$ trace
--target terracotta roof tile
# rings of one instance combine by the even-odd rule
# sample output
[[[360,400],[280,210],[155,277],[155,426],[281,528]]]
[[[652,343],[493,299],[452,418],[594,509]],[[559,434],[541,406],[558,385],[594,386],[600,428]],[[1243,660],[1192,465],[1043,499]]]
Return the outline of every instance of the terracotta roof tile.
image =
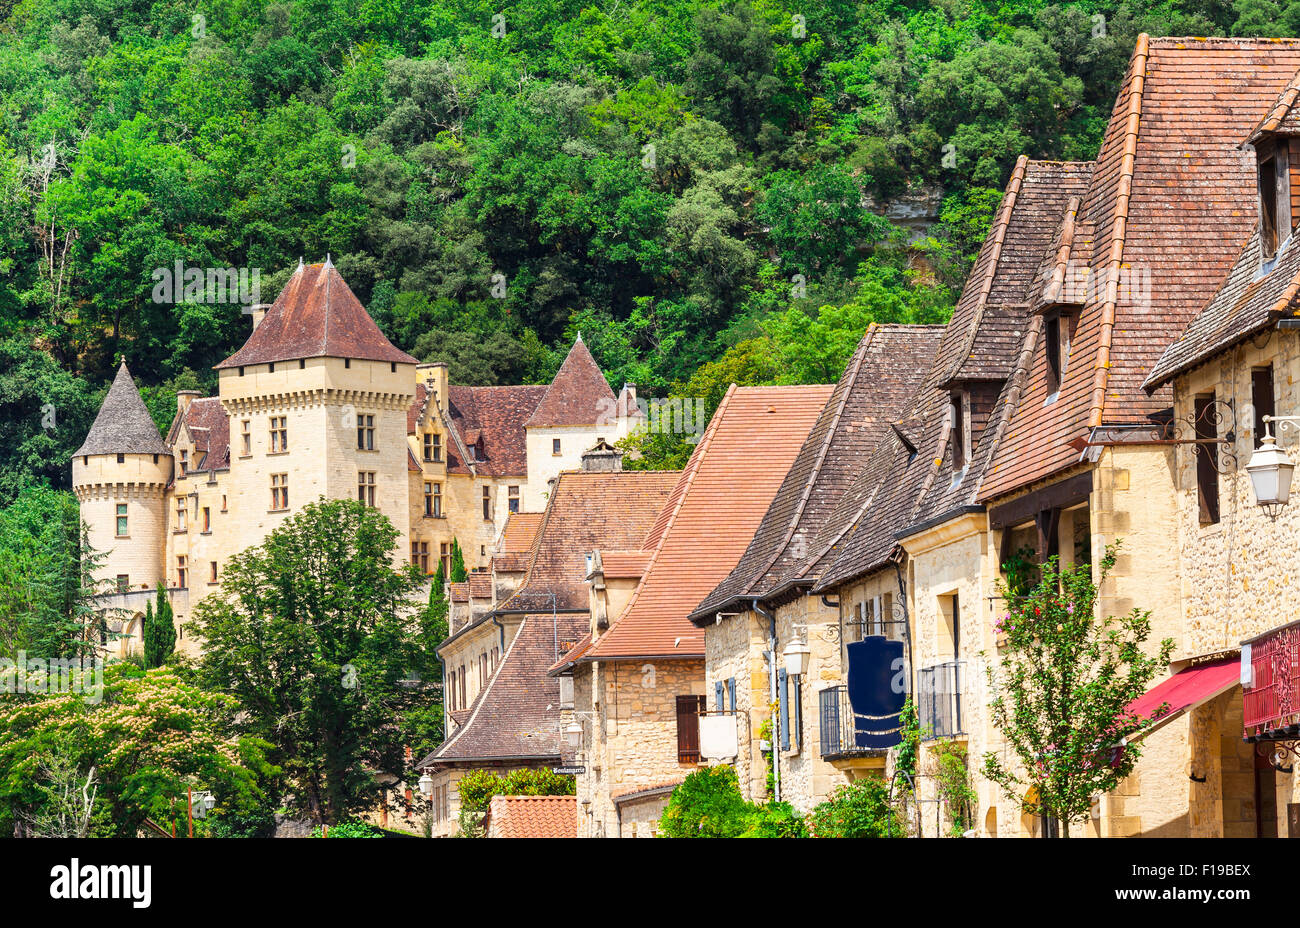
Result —
[[[450,601],[454,602],[468,602],[470,593],[468,580],[464,582],[454,582],[449,584]]]
[[[491,476],[525,476],[527,472],[527,448],[525,424],[536,408],[547,388],[543,386],[508,386],[478,387],[453,385],[448,387],[448,413],[451,424],[465,444],[475,446],[476,461],[468,462],[454,441],[447,447],[447,472],[451,474],[468,474],[472,471]]]
[[[233,355],[218,365],[218,369],[296,359],[323,357],[344,358],[416,364],[416,359],[393,346],[370,317],[332,264],[299,266],[246,343]]]
[[[613,425],[615,420],[616,399],[605,378],[580,336],[576,341],[528,422],[526,427],[551,427],[606,424]]]
[[[544,512],[533,513],[515,512],[509,515],[498,545],[498,553],[526,553],[530,551],[535,538],[544,518]]]
[[[194,440],[196,450],[203,455],[197,461],[194,469],[210,471],[229,467],[229,419],[219,398],[196,398],[190,402],[186,415],[186,424]]]
[[[734,568],[832,391],[832,386],[762,387],[739,388],[731,386],[677,482],[666,511],[655,524],[653,557],[627,606],[586,655],[584,660],[648,656],[695,658],[704,656],[703,636],[687,619],[703,597]]]
[[[979,495],[988,500],[1075,466],[1080,456],[1068,443],[1098,426],[1147,424],[1172,402],[1167,386],[1148,394],[1142,385],[1168,346],[1218,290],[1238,252],[1222,243],[1244,243],[1257,221],[1255,172],[1237,147],[1293,80],[1300,65],[1300,40],[1167,38],[1151,39],[1141,35],[1113,111],[1079,216],[1092,230],[1089,276],[1094,283],[1079,315],[1057,400],[1048,404],[1045,351],[1035,352],[1022,395]]]
[[[692,612],[692,621],[702,624],[737,599],[766,595],[793,581],[817,579],[808,572],[818,561],[817,541],[834,515],[841,495],[847,490],[873,449],[878,445],[932,368],[945,326],[873,326],[866,332],[829,400],[825,404],[737,566]]]
[[[498,795],[491,798],[487,825],[489,838],[577,838],[577,796],[510,796]]]
[[[493,586],[491,572],[477,570],[470,572],[468,579],[469,594],[472,599],[483,601],[492,599]]]
[[[604,577],[608,579],[613,578],[639,578],[643,575],[653,556],[653,552],[644,550],[630,551],[618,551],[609,550],[600,552],[601,564]]]
[[[86,438],[74,456],[126,453],[172,455],[149,414],[123,360]]]

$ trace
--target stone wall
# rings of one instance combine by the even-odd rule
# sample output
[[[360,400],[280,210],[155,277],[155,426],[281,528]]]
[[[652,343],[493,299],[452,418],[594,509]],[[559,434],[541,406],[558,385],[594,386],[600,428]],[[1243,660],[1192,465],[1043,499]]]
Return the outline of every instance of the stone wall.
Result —
[[[763,801],[768,798],[767,779],[767,761],[759,749],[762,738],[761,727],[771,717],[768,669],[763,656],[769,631],[767,623],[750,610],[727,616],[719,622],[705,627],[706,656],[703,688],[712,709],[716,682],[736,679],[736,708],[738,719],[738,754],[735,765],[742,793],[750,801]]]

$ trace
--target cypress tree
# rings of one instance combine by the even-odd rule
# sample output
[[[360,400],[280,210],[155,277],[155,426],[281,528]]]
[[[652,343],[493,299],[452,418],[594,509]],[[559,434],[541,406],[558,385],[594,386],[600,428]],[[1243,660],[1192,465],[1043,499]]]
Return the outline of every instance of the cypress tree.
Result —
[[[162,665],[174,649],[176,640],[173,610],[161,584],[157,591],[155,610],[152,605],[147,609],[144,636],[144,652],[146,668],[154,668]]]
[[[452,547],[451,570],[451,581],[455,583],[465,582],[468,576],[461,550],[458,543],[458,540],[454,539]]]

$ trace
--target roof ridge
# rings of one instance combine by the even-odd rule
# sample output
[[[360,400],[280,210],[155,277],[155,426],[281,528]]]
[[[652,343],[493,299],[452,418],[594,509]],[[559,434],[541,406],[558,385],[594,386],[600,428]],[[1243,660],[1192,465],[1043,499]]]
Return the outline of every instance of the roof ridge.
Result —
[[[1067,202],[1060,228],[1060,238],[1051,279],[1046,290],[1042,295],[1041,306],[1058,302],[1063,289],[1069,261],[1071,255],[1077,214],[1083,199],[1078,195],[1072,195]]]
[[[1104,415],[1105,393],[1109,381],[1110,357],[1118,298],[1118,273],[1122,266],[1132,189],[1149,51],[1149,35],[1142,32],[1138,37],[1130,66],[1131,80],[1126,121],[1124,148],[1120,166],[1112,224],[1110,255],[1107,262],[1106,299],[1102,306],[1088,424],[1089,429],[1100,427]]]
[[[526,613],[521,620],[514,636],[502,654],[500,659],[486,684],[476,696],[474,705],[470,715],[451,737],[444,741],[433,755],[434,760],[440,756],[459,739],[462,734],[470,728],[487,700],[488,695],[498,679],[503,667],[523,635],[524,627],[532,614]]]

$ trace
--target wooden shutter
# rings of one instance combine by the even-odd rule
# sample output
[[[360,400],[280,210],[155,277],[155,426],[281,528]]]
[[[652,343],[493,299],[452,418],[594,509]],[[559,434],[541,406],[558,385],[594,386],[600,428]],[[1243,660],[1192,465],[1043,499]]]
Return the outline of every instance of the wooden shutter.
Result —
[[[790,750],[789,704],[788,679],[786,671],[782,668],[778,673],[778,687],[779,721],[781,731],[780,744],[782,750]]]
[[[722,712],[726,710],[726,706],[724,700],[724,683],[718,680],[715,684],[715,711]]]
[[[699,717],[701,711],[706,711],[705,697],[694,695],[680,696],[676,697],[678,752],[678,763],[700,763]]]
[[[736,712],[736,679],[734,677],[727,679],[727,686],[729,701],[729,711]]]
[[[1262,443],[1262,437],[1265,433],[1265,424],[1262,417],[1275,415],[1273,379],[1273,372],[1271,366],[1252,369],[1252,403],[1254,410],[1254,433],[1253,437],[1256,448]]]
[[[1200,508],[1200,521],[1206,525],[1220,522],[1219,489],[1217,466],[1217,444],[1206,442],[1196,446],[1197,479]],[[1213,421],[1213,394],[1195,397],[1194,405],[1196,438],[1203,440],[1217,438],[1217,423]]]

